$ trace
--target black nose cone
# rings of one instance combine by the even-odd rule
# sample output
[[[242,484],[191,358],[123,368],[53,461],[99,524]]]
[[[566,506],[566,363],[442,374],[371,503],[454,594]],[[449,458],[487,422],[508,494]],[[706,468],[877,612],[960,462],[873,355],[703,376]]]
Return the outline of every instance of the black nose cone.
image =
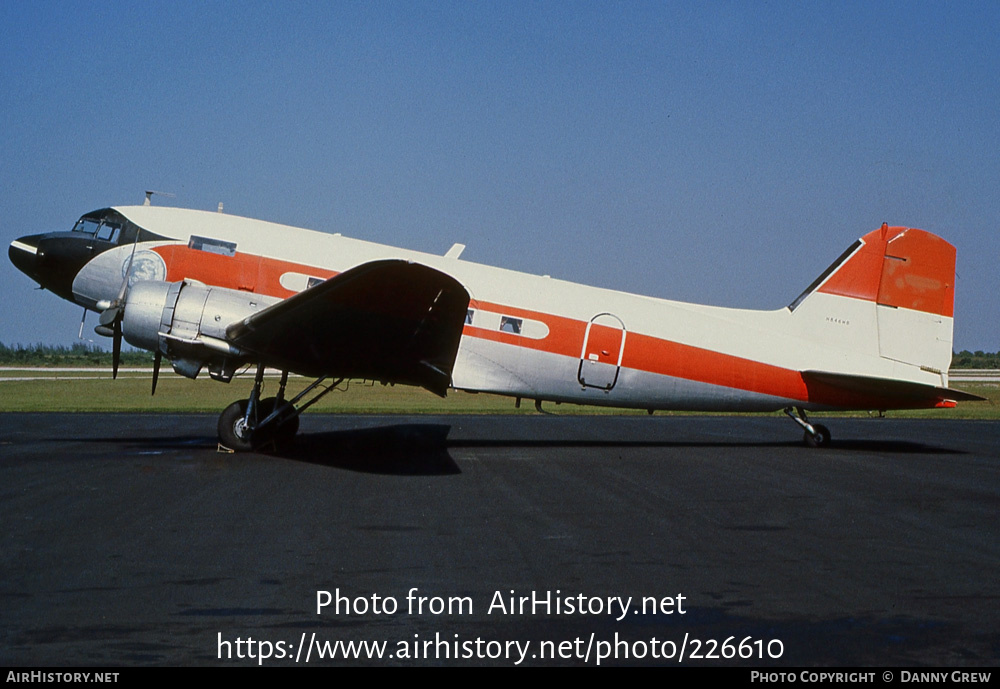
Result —
[[[21,238],[11,242],[8,252],[9,259],[20,271],[37,280],[38,246],[40,235],[34,235]]]
[[[8,251],[11,262],[43,287],[68,300],[73,301],[72,284],[80,270],[97,252],[93,238],[87,235],[83,236],[73,232],[65,232],[26,236],[12,242]]]

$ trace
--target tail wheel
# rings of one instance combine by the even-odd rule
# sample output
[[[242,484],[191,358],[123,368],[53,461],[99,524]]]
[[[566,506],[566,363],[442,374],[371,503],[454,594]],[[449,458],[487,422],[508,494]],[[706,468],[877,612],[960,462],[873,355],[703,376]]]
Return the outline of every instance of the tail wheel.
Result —
[[[805,443],[810,447],[815,448],[819,448],[828,447],[831,440],[831,435],[829,429],[825,426],[821,424],[813,424],[814,433],[805,432],[804,439]]]

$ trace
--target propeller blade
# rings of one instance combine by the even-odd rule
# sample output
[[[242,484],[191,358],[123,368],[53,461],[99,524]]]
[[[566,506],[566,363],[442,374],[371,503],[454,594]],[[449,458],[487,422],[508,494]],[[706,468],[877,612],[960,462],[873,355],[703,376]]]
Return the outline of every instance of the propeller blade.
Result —
[[[157,350],[154,356],[154,363],[152,381],[152,387],[151,396],[155,396],[155,392],[158,380],[159,371],[161,363],[161,352]]]
[[[112,306],[101,312],[99,319],[100,325],[106,326],[111,325],[113,321],[120,320],[119,317],[123,310],[121,306]]]
[[[137,231],[128,263],[125,269],[122,283],[119,290],[117,298],[114,302],[119,305],[123,302],[129,286],[129,281],[131,269],[139,240],[139,232]]]
[[[120,361],[122,333],[121,319],[115,319],[113,323],[113,378],[116,380]]]

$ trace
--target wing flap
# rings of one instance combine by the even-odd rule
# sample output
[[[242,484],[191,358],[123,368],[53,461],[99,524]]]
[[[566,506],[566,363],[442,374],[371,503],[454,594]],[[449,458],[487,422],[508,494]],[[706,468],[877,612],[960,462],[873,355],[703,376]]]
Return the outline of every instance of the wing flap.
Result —
[[[227,338],[241,349],[257,354],[265,364],[305,375],[361,378],[421,386],[443,397],[449,387],[470,297],[459,281],[436,269],[403,260],[382,260],[362,264],[227,327]]]

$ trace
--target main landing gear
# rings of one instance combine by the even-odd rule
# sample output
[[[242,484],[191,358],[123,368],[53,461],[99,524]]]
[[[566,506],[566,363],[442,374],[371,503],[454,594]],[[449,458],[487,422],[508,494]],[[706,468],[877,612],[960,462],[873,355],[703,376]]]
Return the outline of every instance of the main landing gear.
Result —
[[[798,406],[793,411],[793,407],[787,407],[782,411],[791,418],[804,429],[804,441],[807,446],[815,448],[828,447],[831,440],[831,435],[829,429],[825,426],[821,424],[814,424],[810,423],[803,408]]]
[[[265,366],[261,364],[257,366],[253,388],[248,399],[233,402],[220,415],[217,427],[220,446],[230,450],[240,452],[255,450],[276,452],[290,445],[299,428],[299,414],[334,389],[344,379],[339,379],[322,388],[309,400],[297,407],[297,403],[326,381],[327,377],[319,378],[291,400],[285,399],[288,371],[282,371],[278,392],[275,397],[261,399]]]

